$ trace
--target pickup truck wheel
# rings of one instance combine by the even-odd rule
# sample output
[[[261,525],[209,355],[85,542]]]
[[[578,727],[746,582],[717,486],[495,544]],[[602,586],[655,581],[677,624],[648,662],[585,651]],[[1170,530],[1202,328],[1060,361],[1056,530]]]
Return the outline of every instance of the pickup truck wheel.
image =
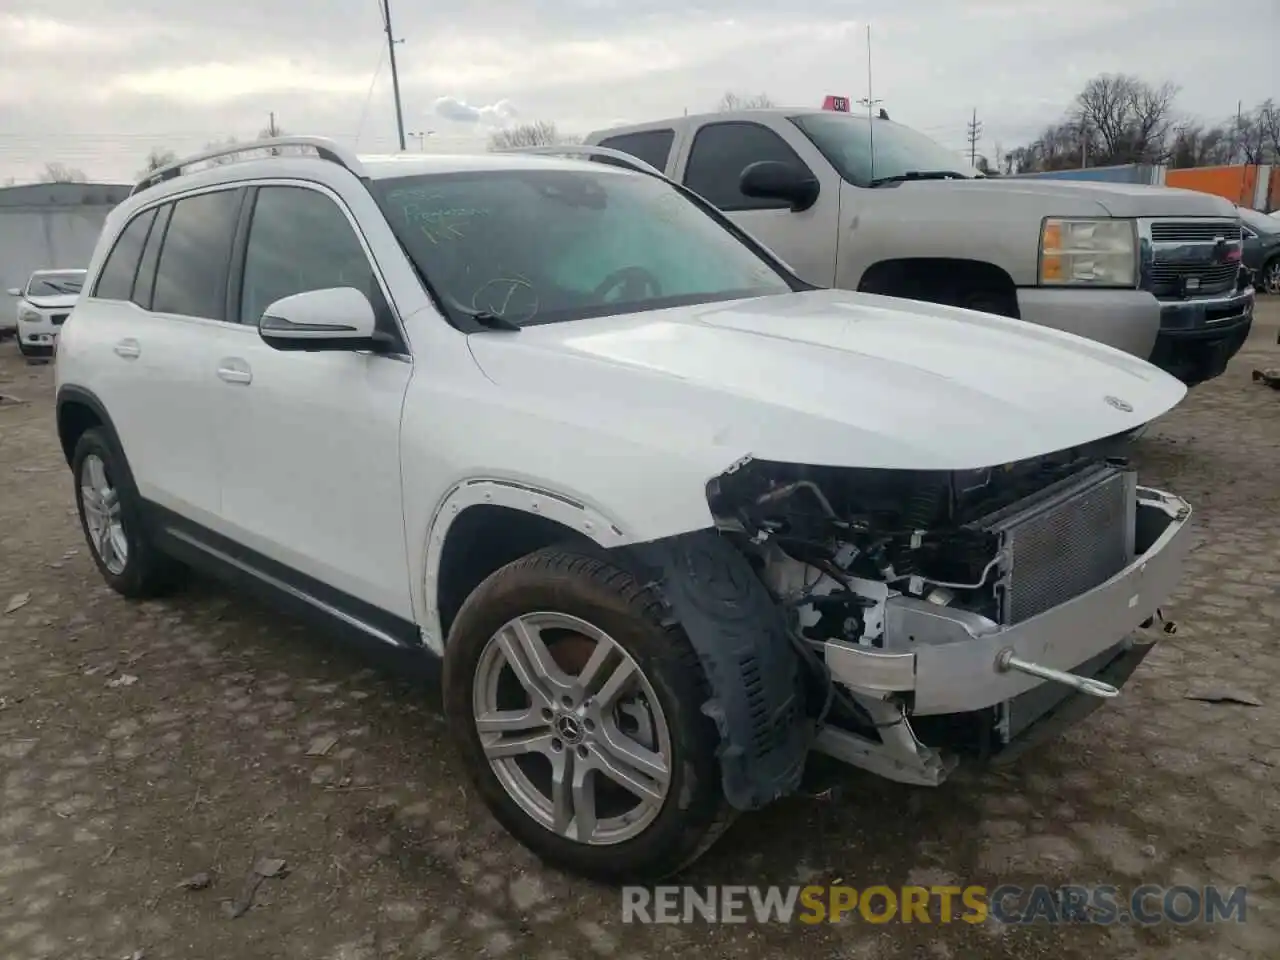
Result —
[[[165,592],[177,584],[183,571],[182,565],[156,550],[146,535],[139,499],[133,487],[123,456],[105,431],[95,427],[84,432],[77,442],[72,459],[76,503],[83,531],[94,561],[107,584],[121,595],[132,598],[152,597]]]
[[[518,559],[492,574],[468,597],[451,628],[444,665],[444,704],[466,769],[492,814],[510,833],[551,865],[604,882],[654,880],[673,874],[704,853],[733,820],[720,783],[717,727],[700,709],[708,697],[705,676],[690,643],[678,627],[662,625],[662,607],[631,575],[607,560],[578,550],[551,548]]]

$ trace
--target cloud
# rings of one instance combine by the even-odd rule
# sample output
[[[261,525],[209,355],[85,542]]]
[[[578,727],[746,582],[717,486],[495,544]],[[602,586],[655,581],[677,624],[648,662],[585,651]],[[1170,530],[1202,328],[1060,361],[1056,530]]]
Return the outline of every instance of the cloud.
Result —
[[[438,128],[415,146],[427,150],[483,150],[489,132],[520,117],[548,120],[567,133],[584,134],[625,118],[634,122],[712,110],[726,91],[763,92],[780,104],[818,107],[825,94],[866,95],[865,25],[872,25],[875,95],[894,118],[955,149],[965,146],[966,123],[975,107],[984,128],[979,150],[1020,145],[1061,115],[1088,76],[1108,70],[1181,85],[1178,110],[1214,121],[1275,94],[1273,39],[1277,0],[1236,0],[1231,18],[1202,17],[1203,0],[1075,0],[1068,9],[1053,0],[917,0],[908,8],[888,0],[805,0],[781,18],[774,0],[434,0],[396,7],[397,60],[405,123]],[[234,0],[0,0],[0,178],[29,179],[48,162],[61,162],[102,178],[129,178],[152,148],[192,153],[212,140],[253,137],[272,113],[286,131],[329,135],[366,153],[399,150],[384,34],[376,5],[354,0],[310,0],[305,4]],[[1254,69],[1221,70],[1222,63],[1263,65]]]
[[[432,110],[437,116],[454,122],[468,124],[482,124],[492,126],[503,126],[515,119],[519,114],[509,100],[502,99],[492,104],[476,107],[450,95],[435,100]]]

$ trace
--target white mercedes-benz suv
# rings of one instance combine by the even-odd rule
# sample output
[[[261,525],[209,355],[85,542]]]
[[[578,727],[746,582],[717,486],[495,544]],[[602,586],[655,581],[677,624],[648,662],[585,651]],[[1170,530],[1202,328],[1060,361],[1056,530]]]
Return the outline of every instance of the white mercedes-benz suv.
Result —
[[[704,852],[735,815],[796,791],[810,753],[819,752],[902,782],[937,786],[963,757],[1011,760],[1113,696],[1159,636],[1151,623],[1181,574],[1191,509],[1178,497],[1138,485],[1123,455],[1134,432],[1181,401],[1185,387],[1148,363],[1095,342],[985,313],[812,287],[703,200],[627,155],[592,146],[510,154],[358,158],[328,139],[295,137],[195,157],[150,175],[109,217],[56,355],[57,423],[85,533],[104,579],[127,598],[172,589],[190,567],[211,571],[357,636],[437,662],[463,768],[499,822],[550,863],[601,879],[669,876]]]

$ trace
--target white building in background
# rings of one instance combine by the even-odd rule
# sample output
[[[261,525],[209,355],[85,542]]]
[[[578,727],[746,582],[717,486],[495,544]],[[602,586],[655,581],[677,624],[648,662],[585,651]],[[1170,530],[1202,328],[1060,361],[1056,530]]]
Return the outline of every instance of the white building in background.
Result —
[[[52,268],[86,268],[108,212],[128,196],[133,185],[90,183],[40,183],[0,188],[0,309],[8,310],[3,290],[24,285],[32,270]]]

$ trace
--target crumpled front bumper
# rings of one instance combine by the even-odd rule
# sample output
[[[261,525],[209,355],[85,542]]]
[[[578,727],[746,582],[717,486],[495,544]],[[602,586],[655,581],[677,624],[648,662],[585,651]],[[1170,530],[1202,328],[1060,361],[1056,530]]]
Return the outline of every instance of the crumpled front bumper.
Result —
[[[1124,569],[1099,586],[1027,620],[1007,627],[966,611],[944,607],[908,597],[895,597],[886,602],[886,647],[879,649],[829,641],[825,646],[825,658],[834,680],[855,692],[881,700],[897,694],[907,700],[911,716],[966,713],[997,706],[1052,682],[1008,667],[1009,659],[1068,674],[1113,650],[1122,649],[1133,632],[1151,619],[1179,582],[1191,539],[1191,506],[1172,494],[1138,487],[1134,559]]]

